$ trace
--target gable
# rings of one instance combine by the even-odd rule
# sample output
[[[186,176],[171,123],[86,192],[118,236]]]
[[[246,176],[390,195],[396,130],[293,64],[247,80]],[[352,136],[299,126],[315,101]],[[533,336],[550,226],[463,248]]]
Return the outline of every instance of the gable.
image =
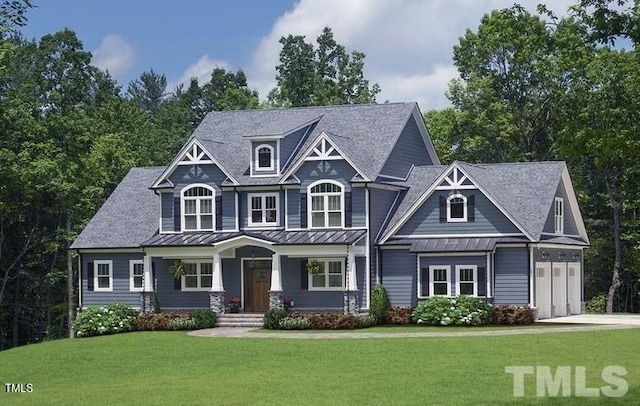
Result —
[[[391,178],[406,179],[412,167],[417,166],[431,165],[435,164],[428,150],[416,121],[411,117],[407,122],[385,163],[381,170],[380,177]]]
[[[556,190],[554,197],[562,198],[564,203],[563,206],[564,211],[563,215],[564,225],[564,235],[572,235],[574,236],[579,235],[578,227],[576,223],[576,218],[571,204],[569,204],[570,200],[565,187],[563,180],[561,179]],[[544,226],[543,233],[551,234],[555,234],[555,199],[550,203],[552,203],[549,208],[547,219]]]

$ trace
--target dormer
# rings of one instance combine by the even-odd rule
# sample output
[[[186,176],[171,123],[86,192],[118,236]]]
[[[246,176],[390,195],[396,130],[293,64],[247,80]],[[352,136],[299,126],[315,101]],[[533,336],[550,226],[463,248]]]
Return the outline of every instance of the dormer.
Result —
[[[251,146],[250,167],[250,175],[253,177],[279,176],[280,172],[280,138],[267,138],[269,139],[255,137],[250,139]]]

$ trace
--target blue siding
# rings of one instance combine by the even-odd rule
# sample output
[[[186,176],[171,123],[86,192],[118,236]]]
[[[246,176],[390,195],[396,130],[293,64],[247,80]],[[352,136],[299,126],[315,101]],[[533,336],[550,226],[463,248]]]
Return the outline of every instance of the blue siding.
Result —
[[[222,194],[222,224],[224,230],[234,230],[236,227],[235,196],[236,192],[230,191],[223,191]]]
[[[284,138],[280,140],[280,164],[281,170],[283,169],[285,164],[294,152],[296,147],[301,140],[307,130],[310,126],[306,126],[288,135]]]
[[[356,266],[357,284],[359,291],[359,304],[361,309],[366,307],[366,297],[368,293],[365,279],[366,267],[366,257],[356,257]]]
[[[418,166],[427,165],[432,165],[427,149],[415,120],[411,117],[409,119],[382,169],[381,174],[402,178],[406,177],[412,165]]]
[[[216,166],[212,164],[208,164],[206,165],[181,165],[176,167],[176,168],[169,178],[174,185],[174,196],[180,197],[180,191],[185,187],[194,183],[203,183],[214,188],[219,196],[220,192],[220,188],[219,185],[226,179],[226,175]]]
[[[300,191],[297,189],[287,189],[286,196],[287,194],[287,228],[300,228]]]
[[[561,179],[556,192],[555,197],[562,197],[564,200],[564,234],[573,235],[578,235],[577,224],[576,226],[575,217],[576,213],[574,214],[571,209],[565,188],[564,189],[564,184]],[[545,223],[544,230],[545,233],[555,233],[555,201],[554,199],[549,210],[547,219]]]
[[[345,191],[351,191],[350,182],[356,173],[354,169],[344,160],[331,160],[329,161],[309,161],[304,163],[295,174],[301,180],[301,188],[306,190],[309,185],[314,182],[321,179],[331,179],[339,182],[345,185]]]
[[[351,193],[352,217],[352,227],[366,227],[366,208],[365,203],[366,199],[365,196],[366,190],[360,186],[356,188],[352,188]]]
[[[381,228],[386,217],[390,210],[392,205],[396,198],[398,192],[378,189],[370,189],[370,198],[369,202],[370,208],[370,228],[372,244],[373,240],[377,235]]]
[[[428,281],[428,273],[423,275],[422,272],[428,272],[429,266],[434,265],[450,266],[450,276],[449,274],[451,296],[456,296],[460,294],[456,289],[457,276],[456,273],[456,265],[475,265],[479,268],[485,268],[484,274],[482,276],[478,271],[478,296],[486,296],[486,265],[487,263],[486,256],[449,256],[433,257],[420,257],[420,269],[422,280]],[[422,286],[423,292],[427,292],[429,287]]]
[[[111,303],[120,303],[132,307],[138,308],[140,301],[140,292],[130,292],[130,269],[129,260],[141,260],[145,257],[143,253],[105,253],[103,254],[82,254],[82,306],[102,306]],[[102,291],[88,291],[87,276],[88,263],[98,260],[112,260],[112,271],[113,279],[112,283],[113,291],[106,292]]]
[[[162,231],[174,231],[173,203],[173,194],[169,193],[161,193],[161,217]]]
[[[449,196],[449,191],[435,191],[427,200],[400,229],[396,234],[399,235],[409,235],[413,234],[422,235],[455,234],[505,233],[520,233],[516,226],[508,219],[478,190],[465,190],[460,192],[467,197],[473,194],[475,197],[475,221],[471,222],[460,222],[454,223],[440,222],[439,200],[440,196]]]
[[[416,254],[408,252],[408,250],[381,250],[381,261],[382,283],[386,289],[391,305],[392,306],[415,306],[417,302],[416,259]]]
[[[306,287],[302,287],[302,279],[303,267],[307,260],[306,258],[291,258],[284,256],[281,259],[283,291],[283,295],[294,301],[294,305],[293,310],[299,311],[310,310],[343,310],[344,293],[341,291],[309,291]]]
[[[494,304],[501,304],[524,305],[529,304],[529,256],[527,248],[523,247],[521,248],[497,248],[494,257]]]

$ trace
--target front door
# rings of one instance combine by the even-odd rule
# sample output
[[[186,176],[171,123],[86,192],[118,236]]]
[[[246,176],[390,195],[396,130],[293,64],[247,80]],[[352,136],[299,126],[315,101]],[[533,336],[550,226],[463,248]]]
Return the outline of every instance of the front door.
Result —
[[[266,312],[269,308],[269,292],[271,280],[271,261],[261,260],[246,260],[244,264],[244,308],[245,312]]]

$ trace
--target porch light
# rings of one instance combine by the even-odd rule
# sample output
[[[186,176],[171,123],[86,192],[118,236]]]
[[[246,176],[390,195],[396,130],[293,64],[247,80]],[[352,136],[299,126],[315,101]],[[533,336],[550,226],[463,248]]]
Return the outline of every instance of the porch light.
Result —
[[[561,252],[559,252],[558,255],[558,259],[565,259],[566,255],[565,253]]]
[[[576,260],[580,259],[581,255],[579,253],[573,252],[573,255],[572,253],[573,260]]]
[[[550,258],[550,254],[548,252],[542,251],[541,255],[543,259],[548,259]]]

